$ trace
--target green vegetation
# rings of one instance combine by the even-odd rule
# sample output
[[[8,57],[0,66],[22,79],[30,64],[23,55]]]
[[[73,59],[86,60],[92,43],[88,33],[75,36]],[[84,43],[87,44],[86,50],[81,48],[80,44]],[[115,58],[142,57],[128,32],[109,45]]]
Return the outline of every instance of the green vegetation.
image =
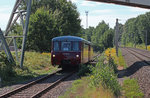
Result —
[[[104,64],[104,58],[100,58],[99,62],[96,64],[96,67],[93,67],[92,71],[91,80],[91,86],[95,86],[98,87],[100,83],[101,83],[103,87],[111,90],[115,96],[119,96],[120,94],[121,87],[120,86],[117,80],[117,76],[114,71],[114,66],[116,66],[116,65],[112,59],[111,62],[107,64]]]
[[[5,57],[5,53],[1,52],[0,53],[0,77],[3,78],[1,79],[5,81],[9,81],[9,78],[13,77],[15,73],[14,69],[13,69],[15,66],[15,64],[8,63],[10,62],[8,61],[6,55]]]
[[[128,80],[124,80],[123,85],[124,96],[126,96],[128,98],[143,98],[144,96],[144,95],[140,90],[137,80],[133,79],[126,79]]]
[[[148,41],[147,41],[148,43],[146,44],[150,45],[150,35],[149,37],[150,33],[150,12],[145,13],[147,14],[140,15],[135,18],[128,19],[124,26],[123,27],[122,39],[122,43],[125,45],[129,45],[127,44],[132,43],[132,46],[136,47],[136,45],[141,44],[145,44],[146,31],[147,33],[147,37]]]
[[[78,71],[78,76],[85,76],[90,74],[88,73],[92,73],[91,72],[90,68],[93,66],[90,65],[82,64],[81,66],[80,64],[79,73]]]
[[[90,82],[89,77],[84,77],[80,79],[73,82],[72,87],[68,89],[64,96],[60,96],[59,98],[114,98],[114,96],[112,92],[108,90],[104,89],[100,84],[98,88],[96,87],[90,87],[88,86]]]
[[[50,60],[51,60],[50,57],[50,53],[42,53],[44,54],[33,52],[26,52],[25,56],[24,67],[23,69],[20,69],[19,64],[12,64],[9,62],[8,61],[5,55],[6,54],[2,52],[1,54],[0,52],[0,75],[2,79],[2,82],[3,86],[11,85],[14,84],[26,81],[35,77],[42,75],[47,74],[55,70],[56,70],[56,68],[52,66]]]
[[[124,68],[127,68],[127,66],[123,57],[122,54],[121,50],[119,48],[118,61],[119,62],[118,66],[120,66]]]
[[[125,47],[133,47],[140,49],[144,49],[145,51],[146,47],[145,44],[137,44],[136,47],[135,47],[133,43],[129,43],[125,45],[127,46]],[[149,50],[150,52],[150,45],[147,45],[147,50]]]
[[[101,22],[100,22],[96,28],[92,27],[90,27],[87,29],[82,29],[82,32],[84,32],[83,37],[84,38],[90,41],[94,44],[94,50],[97,51],[101,51],[101,52],[110,47],[113,47],[114,31],[114,30],[110,28],[108,24],[107,24],[103,21]]]
[[[110,61],[111,63],[115,63],[111,65],[118,65],[116,66],[114,66],[114,70],[117,70],[117,67],[119,68],[124,67],[122,69],[127,67],[125,61],[123,57],[120,49],[119,48],[118,56],[116,56],[116,52],[115,48],[109,48],[105,50],[105,54],[107,61]],[[114,60],[114,62],[112,61],[109,60]]]
[[[80,21],[81,23],[80,17],[79,19],[79,14],[76,7],[71,1],[65,0],[33,0],[32,9],[29,25],[29,31],[27,37],[28,37],[27,41],[27,45],[26,49],[30,51],[44,52],[50,52],[51,43],[51,39],[54,37],[67,35],[80,36],[82,35],[81,30]],[[22,35],[22,28],[20,24],[19,23],[17,24],[14,25],[11,35]],[[19,49],[21,46],[21,39],[18,38],[17,41]],[[18,33],[19,31],[20,33],[20,34]],[[24,9],[24,6],[23,7]]]
[[[113,62],[108,64],[104,64],[104,58],[102,55],[100,59],[99,57],[99,62],[97,63],[95,67],[94,67],[91,65],[81,67],[80,72],[79,70],[80,75],[87,75],[86,77],[82,78],[80,79],[82,80],[76,80],[73,84],[72,88],[68,90],[68,92],[61,98],[72,98],[73,96],[77,96],[77,98],[107,98],[105,97],[113,98],[115,96],[120,96],[120,92],[121,88],[117,80],[117,76],[112,68],[117,65],[111,65],[114,64]],[[86,72],[85,70],[86,68]],[[90,72],[89,70],[90,68]]]

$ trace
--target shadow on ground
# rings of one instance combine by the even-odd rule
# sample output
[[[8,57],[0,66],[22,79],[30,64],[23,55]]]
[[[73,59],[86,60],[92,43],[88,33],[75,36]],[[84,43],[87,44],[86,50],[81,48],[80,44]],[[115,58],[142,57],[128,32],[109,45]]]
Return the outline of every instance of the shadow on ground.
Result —
[[[139,61],[137,62],[136,62],[127,68],[122,70],[118,70],[117,75],[118,73],[118,78],[120,78],[127,77],[132,75],[139,70],[144,66],[150,66],[149,64],[144,63],[145,61]],[[150,63],[150,61],[146,61],[146,62]]]

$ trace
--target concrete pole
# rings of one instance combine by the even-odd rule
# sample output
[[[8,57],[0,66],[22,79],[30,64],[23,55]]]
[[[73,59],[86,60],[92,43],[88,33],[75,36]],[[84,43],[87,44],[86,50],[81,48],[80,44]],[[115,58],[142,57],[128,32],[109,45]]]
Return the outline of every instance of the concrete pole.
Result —
[[[85,11],[86,15],[86,30],[88,27],[88,11]]]
[[[118,38],[119,28],[118,19],[116,19],[116,23],[115,34],[115,42],[116,54],[118,57]]]

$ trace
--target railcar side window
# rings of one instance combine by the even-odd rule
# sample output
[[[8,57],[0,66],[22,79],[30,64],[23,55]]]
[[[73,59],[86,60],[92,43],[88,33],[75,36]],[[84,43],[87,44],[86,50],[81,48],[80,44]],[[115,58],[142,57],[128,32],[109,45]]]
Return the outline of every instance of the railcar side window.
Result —
[[[71,42],[62,42],[61,46],[61,50],[64,51],[71,51]]]
[[[73,42],[73,51],[79,51],[79,42]]]
[[[58,42],[54,42],[54,51],[59,51],[59,43]]]

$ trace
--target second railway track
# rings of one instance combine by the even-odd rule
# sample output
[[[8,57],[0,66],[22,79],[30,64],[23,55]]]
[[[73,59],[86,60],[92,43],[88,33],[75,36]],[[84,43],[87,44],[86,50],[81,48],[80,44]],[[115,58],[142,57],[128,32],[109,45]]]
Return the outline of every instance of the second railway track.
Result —
[[[150,59],[150,55],[149,57],[147,54],[139,52],[139,50],[136,50],[132,48],[122,48],[124,49],[131,53],[133,55],[137,58],[145,63],[150,65],[150,61],[149,63]]]
[[[60,71],[55,72],[52,74],[46,76],[37,80],[24,85],[10,92],[6,93],[2,95],[0,95],[0,98],[10,98],[8,97],[13,98],[35,98],[40,97],[51,89],[56,86],[61,82],[67,78],[71,76],[75,73],[75,71],[73,72],[62,72],[62,70],[58,70]]]

